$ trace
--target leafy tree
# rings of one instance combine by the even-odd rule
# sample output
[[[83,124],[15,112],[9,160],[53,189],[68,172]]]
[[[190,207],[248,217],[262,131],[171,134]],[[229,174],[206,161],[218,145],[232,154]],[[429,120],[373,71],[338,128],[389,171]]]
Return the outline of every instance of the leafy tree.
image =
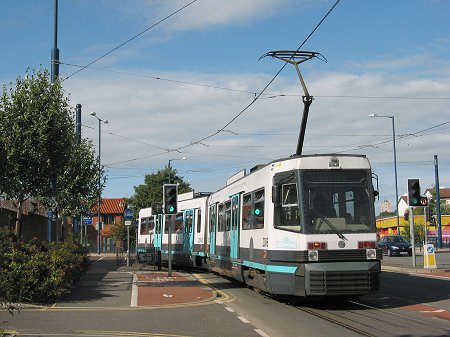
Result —
[[[436,188],[432,188],[434,189],[430,190],[432,197],[432,198],[429,202],[429,207],[430,207],[433,214],[437,214],[436,207]],[[445,202],[447,201],[443,200],[440,200],[440,208],[441,214],[446,214],[444,215],[450,214],[450,205]]]
[[[169,181],[169,173],[171,183],[178,183],[179,187],[178,189],[179,193],[185,193],[191,191],[190,183],[184,182],[183,177],[177,175],[177,171],[171,167],[167,166],[162,170],[160,170],[156,173],[145,175],[144,184],[134,187],[135,192],[133,196],[127,200],[128,204],[133,206],[136,213],[138,213],[140,209],[150,207],[153,202],[162,202],[162,195],[163,185]]]
[[[383,211],[385,212],[381,212],[378,216],[378,218],[385,218],[389,217],[396,216],[396,212],[395,211],[393,212]]]
[[[130,235],[130,242],[135,242],[136,230],[135,226],[126,226],[123,220],[121,223],[112,225],[111,228],[111,233],[113,237],[117,240],[121,240],[122,241],[127,240],[127,231],[128,231],[127,227],[129,227]]]
[[[74,144],[72,155],[67,164],[64,174],[58,177],[57,184],[58,188],[56,198],[59,213],[65,215],[77,215],[81,214],[83,210],[91,208],[98,200],[99,190],[98,181],[99,173],[102,178],[101,188],[105,186],[104,167],[99,170],[98,159],[94,155],[95,151],[91,140],[82,139],[81,144]]]
[[[414,223],[414,238],[416,242],[423,241],[424,239],[424,223],[423,219],[419,219],[421,220],[415,220]],[[410,224],[408,221],[404,226],[401,231],[401,235],[405,236],[410,242],[411,235],[410,237]]]
[[[2,95],[0,99],[0,132],[1,136],[0,159],[1,169],[0,178],[0,191],[8,198],[16,202],[17,211],[16,234],[20,235],[21,214],[24,201],[32,196],[38,198],[48,206],[54,208],[60,207],[65,212],[71,212],[78,207],[82,200],[92,201],[93,196],[98,194],[98,187],[94,188],[94,183],[99,175],[98,164],[94,158],[92,145],[85,141],[77,144],[75,134],[73,112],[69,104],[69,100],[65,95],[60,82],[51,83],[48,70],[32,71],[27,70],[25,77],[17,77],[15,84],[11,83],[8,89],[4,84]]]

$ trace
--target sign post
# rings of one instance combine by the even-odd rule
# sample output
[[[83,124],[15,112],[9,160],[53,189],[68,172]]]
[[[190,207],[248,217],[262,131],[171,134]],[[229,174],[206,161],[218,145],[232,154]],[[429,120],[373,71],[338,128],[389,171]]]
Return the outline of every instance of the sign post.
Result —
[[[127,265],[129,268],[130,264],[130,234],[129,230],[131,225],[132,220],[134,216],[132,209],[128,208],[124,211],[125,224],[127,228]]]

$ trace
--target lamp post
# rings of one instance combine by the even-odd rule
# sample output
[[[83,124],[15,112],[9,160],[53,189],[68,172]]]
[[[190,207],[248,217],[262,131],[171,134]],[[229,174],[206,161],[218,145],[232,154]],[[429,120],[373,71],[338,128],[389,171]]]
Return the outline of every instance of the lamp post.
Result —
[[[169,159],[168,163],[169,173],[169,180],[168,182],[170,185],[171,181],[171,161],[180,160],[186,160],[186,157],[181,157],[183,158],[173,159]]]
[[[373,114],[369,114],[369,117],[375,118],[379,117],[384,118],[390,118],[392,121],[393,147],[394,159],[395,185],[396,199],[396,207],[397,227],[397,234],[400,235],[399,213],[398,206],[399,199],[398,196],[398,190],[397,169],[396,148],[395,123],[394,116],[389,116]]]
[[[101,203],[101,126],[102,122],[106,124],[109,124],[108,120],[99,118],[96,113],[97,112],[90,112],[90,115],[94,117],[98,120],[99,126],[98,131],[99,129],[98,151],[98,161],[99,165],[98,184],[99,191],[98,204],[98,222],[97,249],[99,256],[101,252],[100,247],[100,236],[101,224],[100,219],[101,213],[100,209]]]

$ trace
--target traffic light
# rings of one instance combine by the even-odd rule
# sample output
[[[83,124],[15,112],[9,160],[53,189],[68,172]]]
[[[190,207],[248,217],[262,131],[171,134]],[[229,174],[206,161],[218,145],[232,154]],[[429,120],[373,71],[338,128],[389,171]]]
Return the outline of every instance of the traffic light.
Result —
[[[419,204],[421,200],[420,190],[420,186],[419,179],[408,179],[408,205],[411,206],[423,206]]]
[[[176,184],[164,184],[163,186],[164,208],[164,214],[173,215],[173,214],[177,214],[177,205],[178,189],[178,185]]]

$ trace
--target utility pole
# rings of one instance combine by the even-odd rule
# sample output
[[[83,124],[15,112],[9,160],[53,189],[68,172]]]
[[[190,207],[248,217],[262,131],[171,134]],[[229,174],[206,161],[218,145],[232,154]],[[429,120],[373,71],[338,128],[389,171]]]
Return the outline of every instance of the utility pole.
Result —
[[[438,248],[442,248],[442,229],[441,220],[440,199],[440,191],[439,182],[438,163],[438,159],[437,155],[434,155],[435,176],[436,199],[436,214],[438,225],[438,233],[437,240]]]
[[[51,84],[55,83],[59,75],[59,50],[57,46],[57,41],[58,19],[58,0],[54,0],[54,42],[53,47],[51,51]],[[49,209],[47,215],[48,215],[47,226],[47,241],[51,242],[54,238],[54,233],[56,226],[53,220],[57,221],[57,217],[53,209]],[[56,194],[56,177],[53,177],[51,183],[52,192]]]
[[[57,42],[58,22],[58,0],[54,0],[54,44],[51,53],[51,82],[54,83],[58,77],[59,75],[59,50],[57,46]]]

